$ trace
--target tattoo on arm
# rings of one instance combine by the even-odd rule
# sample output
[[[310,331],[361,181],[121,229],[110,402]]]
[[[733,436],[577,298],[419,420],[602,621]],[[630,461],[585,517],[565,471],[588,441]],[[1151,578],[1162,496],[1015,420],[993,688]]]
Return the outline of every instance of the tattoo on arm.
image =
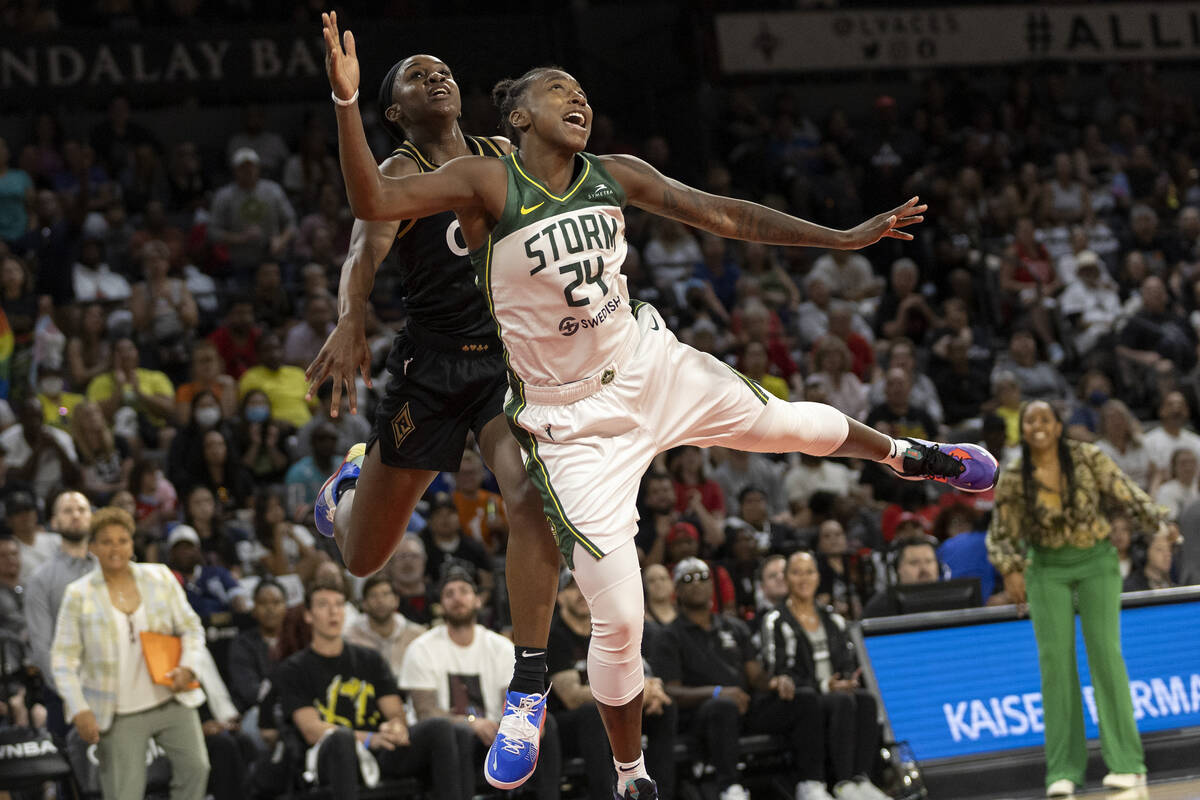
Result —
[[[656,198],[644,204],[652,211],[692,226],[726,237],[769,244],[837,247],[841,237],[841,232],[799,219],[752,202],[705,193],[663,176],[651,166],[637,159],[622,159],[621,165],[639,175],[645,182],[645,194],[652,196],[658,190]]]

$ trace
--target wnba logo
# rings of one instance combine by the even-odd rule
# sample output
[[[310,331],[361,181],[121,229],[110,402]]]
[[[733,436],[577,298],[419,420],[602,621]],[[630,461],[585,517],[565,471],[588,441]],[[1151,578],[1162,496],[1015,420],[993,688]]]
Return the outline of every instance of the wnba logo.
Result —
[[[563,336],[570,336],[575,334],[579,330],[580,325],[576,318],[567,316],[563,318],[558,325],[558,329]]]

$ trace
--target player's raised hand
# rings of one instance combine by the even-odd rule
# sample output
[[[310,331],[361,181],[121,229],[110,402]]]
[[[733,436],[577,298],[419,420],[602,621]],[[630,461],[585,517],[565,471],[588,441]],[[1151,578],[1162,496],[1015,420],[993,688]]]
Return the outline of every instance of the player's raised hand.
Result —
[[[354,36],[349,29],[339,38],[336,12],[322,13],[323,31],[326,53],[326,70],[334,93],[340,100],[350,100],[358,89],[360,76]]]
[[[848,231],[848,241],[842,249],[859,249],[875,243],[883,238],[893,238],[903,240],[912,240],[914,236],[898,229],[924,221],[923,213],[927,210],[927,205],[919,203],[919,197],[913,197],[909,201],[893,210],[880,214]]]

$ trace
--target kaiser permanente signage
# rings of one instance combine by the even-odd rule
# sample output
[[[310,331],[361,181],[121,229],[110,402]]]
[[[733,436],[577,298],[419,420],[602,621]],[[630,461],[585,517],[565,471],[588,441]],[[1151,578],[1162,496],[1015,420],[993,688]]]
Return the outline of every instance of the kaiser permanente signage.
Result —
[[[907,740],[918,760],[941,759],[1043,745],[1044,721],[1036,647],[1029,619],[895,633],[867,634],[863,643],[895,740]],[[1122,642],[1138,729],[1143,732],[1164,731],[1200,726],[1200,637],[1196,633],[1200,601],[1194,601],[1123,609],[1121,616]],[[1077,624],[1076,639],[1086,733],[1090,739],[1098,736],[1097,715],[1084,646]]]
[[[931,66],[1002,64],[1044,60],[1091,61],[1200,58],[1200,6],[1194,3],[1158,3],[1120,2],[1085,5],[1015,5],[956,8],[912,8],[764,13],[734,13],[718,15],[716,21],[722,70],[727,73],[762,73],[852,69],[883,69]]]

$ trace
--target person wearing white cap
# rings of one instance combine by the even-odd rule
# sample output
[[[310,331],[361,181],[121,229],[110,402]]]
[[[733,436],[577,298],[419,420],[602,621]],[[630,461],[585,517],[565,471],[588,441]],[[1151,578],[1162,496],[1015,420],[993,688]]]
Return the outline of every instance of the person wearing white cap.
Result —
[[[204,564],[200,538],[196,530],[189,525],[179,524],[172,528],[167,537],[167,565],[179,575],[184,585],[189,604],[205,624],[210,624],[213,616],[230,612],[249,613],[252,604],[246,591],[227,569],[221,566]]]
[[[1086,356],[1105,335],[1112,333],[1114,325],[1121,313],[1122,307],[1116,288],[1094,251],[1084,250],[1075,255],[1075,279],[1068,284],[1059,300],[1060,310],[1074,331],[1074,346],[1078,357]]]
[[[261,160],[258,153],[250,147],[239,147],[232,152],[230,160],[235,181],[220,188],[214,195],[209,233],[213,243],[226,245],[233,268],[247,273],[264,260],[277,258],[284,254],[297,229],[295,212],[282,188],[274,181],[261,177]]]

